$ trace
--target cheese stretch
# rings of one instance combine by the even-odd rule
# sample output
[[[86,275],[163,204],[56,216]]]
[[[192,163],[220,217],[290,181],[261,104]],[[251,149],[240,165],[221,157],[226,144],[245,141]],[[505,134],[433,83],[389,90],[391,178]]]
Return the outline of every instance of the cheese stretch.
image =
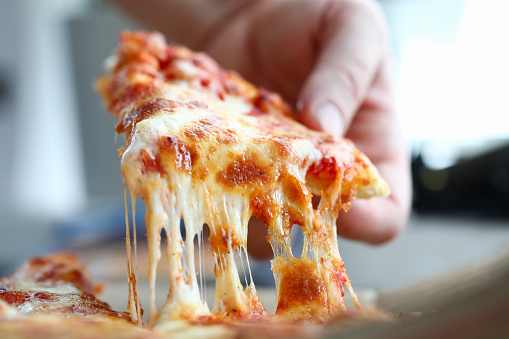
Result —
[[[148,208],[145,217],[149,250],[149,275],[150,289],[149,326],[162,326],[170,321],[183,319],[192,321],[277,319],[316,322],[323,322],[346,307],[343,302],[344,286],[351,287],[337,247],[336,220],[340,209],[348,209],[353,199],[389,195],[389,189],[372,164],[350,141],[321,132],[311,131],[293,120],[291,111],[279,96],[251,85],[234,73],[223,70],[205,54],[192,52],[181,46],[166,45],[162,36],[156,33],[128,32],[123,34],[108,76],[99,79],[98,88],[111,112],[118,117],[117,132],[125,135],[126,145],[120,152],[122,172],[133,202],[140,195]],[[269,316],[258,298],[251,276],[243,287],[234,258],[237,252],[245,261],[245,269],[250,276],[247,252],[248,222],[253,215],[267,225],[274,258],[271,262],[276,284],[277,306],[275,314]],[[206,223],[210,230],[210,248],[215,260],[215,301],[211,310],[205,301],[203,274],[203,227]],[[159,311],[155,305],[156,268],[163,254],[168,257],[170,289],[164,307]],[[136,291],[136,277],[130,243],[127,243],[131,298],[129,310],[134,321],[141,321],[141,308]],[[303,254],[297,259],[291,252],[291,227],[299,224],[304,234]],[[312,201],[313,196],[320,196],[320,203],[314,208]],[[166,246],[161,247],[161,234],[166,233]],[[181,218],[185,226],[185,240],[181,234]]]

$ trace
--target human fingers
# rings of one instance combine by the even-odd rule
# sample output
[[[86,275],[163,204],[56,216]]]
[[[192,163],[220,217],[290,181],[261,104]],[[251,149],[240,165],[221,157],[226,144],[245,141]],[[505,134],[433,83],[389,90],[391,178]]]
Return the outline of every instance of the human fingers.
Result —
[[[394,107],[394,98],[392,94],[392,84],[388,62],[385,60],[374,81],[373,85],[354,118],[346,135],[350,139],[370,158],[391,189],[391,195],[387,198],[373,198],[366,200],[362,199],[354,202],[351,209],[347,212],[341,211],[338,220],[338,233],[344,237],[376,244],[385,242],[393,238],[403,229],[407,222],[411,201],[411,181],[409,151],[408,147],[399,125],[399,120]]]
[[[324,7],[317,40],[318,55],[314,68],[303,87],[299,99],[298,108],[299,120],[309,127],[319,130],[323,130],[338,135],[343,135],[364,99],[372,83],[384,55],[387,51],[387,47],[385,23],[378,7],[372,1],[361,1],[339,0],[330,2],[329,6]]]

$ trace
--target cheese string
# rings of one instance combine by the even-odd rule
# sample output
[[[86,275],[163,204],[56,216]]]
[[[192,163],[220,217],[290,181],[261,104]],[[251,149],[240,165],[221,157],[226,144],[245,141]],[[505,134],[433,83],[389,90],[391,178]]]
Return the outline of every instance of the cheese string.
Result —
[[[128,309],[130,314],[131,319],[134,323],[138,325],[142,325],[141,306],[137,290],[137,253],[136,232],[134,224],[134,209],[133,212],[134,240],[135,260],[135,268],[133,271],[133,264],[131,248],[131,239],[127,200],[126,185],[125,179],[123,180],[125,211],[126,239],[127,263],[128,276],[129,292]]]

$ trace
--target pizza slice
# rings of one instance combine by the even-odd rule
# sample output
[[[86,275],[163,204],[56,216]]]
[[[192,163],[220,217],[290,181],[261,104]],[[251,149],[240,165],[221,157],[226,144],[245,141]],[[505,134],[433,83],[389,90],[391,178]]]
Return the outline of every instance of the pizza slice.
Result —
[[[41,257],[35,257],[26,262],[8,277],[0,278],[0,300],[13,308],[10,313],[18,312],[25,315],[50,314],[60,314],[69,317],[77,317],[91,319],[109,317],[116,321],[131,321],[128,313],[114,312],[108,304],[98,300],[94,295],[100,291],[100,286],[93,284],[85,267],[81,265],[76,256],[70,253],[57,253]],[[9,309],[4,305],[5,310]]]
[[[95,297],[101,288],[92,282],[86,269],[72,253],[56,253],[30,259],[9,276],[0,278],[0,333],[2,338],[95,338],[99,337],[108,338],[140,338],[145,337],[158,338],[158,333],[153,333],[133,324],[128,312],[116,312],[108,304]]]
[[[119,119],[115,132],[125,135],[125,146],[120,151],[122,173],[129,189],[134,212],[136,197],[140,195],[148,208],[145,217],[149,250],[149,275],[150,285],[149,326],[163,327],[175,320],[206,322],[213,321],[256,321],[262,319],[322,323],[344,309],[344,286],[350,289],[353,298],[357,302],[338,250],[336,220],[340,209],[348,210],[355,198],[383,197],[389,195],[389,188],[370,161],[348,140],[322,132],[310,130],[294,120],[292,110],[278,95],[252,85],[233,72],[224,70],[206,54],[193,52],[182,46],[167,45],[161,33],[125,32],[120,36],[120,44],[114,56],[108,60],[109,74],[98,80],[97,87],[109,111]],[[253,215],[267,225],[269,232],[268,238],[274,253],[272,264],[276,284],[277,308],[274,315],[268,315],[258,298],[250,273],[247,252],[248,222]],[[205,301],[201,266],[202,250],[195,258],[195,244],[202,249],[204,224],[209,226],[211,251],[215,261],[215,301],[211,311]],[[161,234],[166,233],[166,254],[168,258],[170,287],[164,307],[159,311],[155,305],[155,289],[156,269],[161,256]],[[134,322],[139,322],[141,309],[136,292],[136,274],[131,253],[130,227],[127,221],[127,244],[131,295],[129,311]],[[291,252],[291,230],[293,225],[300,225],[304,235],[303,254],[298,259]],[[247,269],[246,288],[242,285],[235,258],[236,254]],[[320,196],[320,202],[315,209],[312,200],[313,196]],[[185,225],[185,239],[181,231],[181,218]]]

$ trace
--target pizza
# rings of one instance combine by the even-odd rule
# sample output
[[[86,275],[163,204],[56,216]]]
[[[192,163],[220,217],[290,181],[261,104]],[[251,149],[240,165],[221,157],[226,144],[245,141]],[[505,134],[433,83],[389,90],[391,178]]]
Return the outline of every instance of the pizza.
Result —
[[[348,210],[355,198],[383,197],[389,195],[389,188],[367,157],[348,140],[322,132],[310,130],[297,122],[291,109],[278,95],[252,85],[233,72],[224,70],[206,54],[191,51],[183,46],[167,45],[161,33],[125,32],[120,37],[120,44],[115,54],[108,62],[109,74],[99,79],[97,86],[108,110],[119,119],[115,131],[125,136],[125,146],[120,151],[122,173],[129,190],[133,211],[136,197],[141,196],[147,208],[145,219],[149,249],[149,277],[151,285],[148,326],[158,328],[177,320],[202,321],[257,321],[261,320],[322,323],[346,309],[343,300],[345,285],[359,307],[338,250],[336,220],[341,209]],[[254,216],[266,224],[274,256],[271,266],[276,282],[277,308],[274,315],[268,315],[258,297],[250,273],[247,252],[248,222]],[[209,241],[215,262],[215,303],[210,309],[203,297],[203,284],[200,263],[202,252],[195,258],[195,246],[202,246],[204,224],[210,229]],[[168,258],[170,287],[164,307],[160,310],[155,307],[156,296],[154,292],[157,265],[161,257],[161,232],[166,234],[166,254]],[[134,264],[128,242],[130,296],[129,311],[133,320],[139,322],[141,309],[136,291]],[[291,227],[298,224],[304,233],[304,249],[299,259],[291,252]],[[243,287],[235,257],[239,257],[247,273]],[[318,206],[313,206],[312,196],[321,197]],[[181,219],[185,226],[185,240],[181,231]]]
[[[85,268],[70,254],[55,254],[30,260],[11,276],[0,279],[0,329],[7,333],[46,334],[51,337],[126,337],[155,338],[170,333],[231,337],[269,336],[276,337],[317,336],[317,328],[332,319],[351,318],[343,300],[347,287],[357,308],[361,308],[347,275],[338,248],[336,221],[340,210],[348,210],[356,198],[387,197],[391,191],[369,159],[348,140],[323,132],[310,130],[296,121],[290,107],[276,94],[250,84],[233,71],[224,70],[206,54],[192,51],[183,46],[168,45],[161,34],[153,32],[124,32],[114,55],[107,60],[108,74],[98,79],[97,88],[108,110],[118,119],[115,132],[124,135],[125,145],[119,150],[126,200],[126,244],[129,296],[127,312],[117,312],[96,297],[99,287],[92,283]],[[276,312],[270,315],[260,301],[251,274],[247,249],[248,225],[253,216],[265,224],[274,256],[271,263],[276,285]],[[148,274],[150,291],[147,322],[143,322],[143,310],[137,290],[137,247],[135,213],[137,196],[142,197],[146,207],[145,223],[148,247]],[[214,260],[215,291],[214,304],[209,306],[205,300],[204,255],[211,255]],[[155,296],[157,269],[163,254],[167,257],[170,289],[166,296]],[[291,230],[294,225],[300,226],[304,236],[304,248],[299,258],[293,254]],[[167,298],[161,310],[156,307],[156,299]],[[204,239],[204,228],[208,229],[208,239]],[[211,253],[204,253],[205,241]],[[56,324],[55,329],[44,324]]]
[[[0,332],[2,338],[31,338],[38,337],[61,338],[97,338],[99,334],[106,338],[133,338],[150,337],[157,338],[157,334],[151,335],[149,331],[133,324],[128,313],[115,311],[106,303],[98,299],[96,295],[100,293],[101,285],[93,283],[87,270],[79,261],[76,255],[71,253],[55,253],[44,256],[32,258],[23,264],[13,273],[9,276],[0,278]]]

